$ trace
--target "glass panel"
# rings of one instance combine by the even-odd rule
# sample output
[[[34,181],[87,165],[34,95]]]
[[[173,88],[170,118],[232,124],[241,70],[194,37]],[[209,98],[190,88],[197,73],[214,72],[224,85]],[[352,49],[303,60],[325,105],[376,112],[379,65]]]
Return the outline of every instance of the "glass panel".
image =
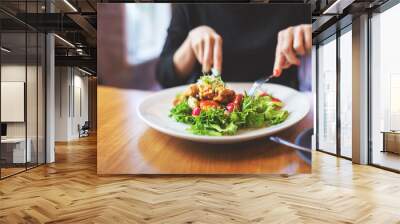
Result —
[[[28,51],[27,75],[27,97],[26,101],[27,105],[27,136],[28,150],[30,147],[30,159],[27,164],[28,168],[32,167],[37,165],[37,161],[38,153],[37,155],[38,145],[37,141],[38,123],[37,117],[38,115],[37,111],[38,99],[37,101],[38,95],[37,81],[38,79],[38,69],[37,65],[38,61],[38,52],[37,45],[38,37],[36,32],[27,33],[28,43]]]
[[[25,102],[26,80],[26,32],[15,33],[1,33],[1,44],[3,48],[8,50],[1,50],[1,120],[3,127],[2,139],[1,141],[2,177],[8,176],[21,171],[25,170],[26,161],[31,159],[30,155],[31,151],[26,151],[26,137]]]
[[[400,20],[400,3],[384,12],[373,16],[371,20],[372,38],[372,52],[371,56],[372,60],[372,64],[371,91],[372,95],[371,100],[371,119],[372,123],[371,127],[372,147],[372,163],[393,169],[400,170],[400,104],[398,98],[400,94],[400,64],[398,58],[398,52],[400,52],[400,45],[397,43],[400,38],[400,32],[392,27],[397,27]]]
[[[27,30],[27,81],[26,79],[27,92],[26,96],[27,96],[26,102],[27,106],[26,108],[27,114],[27,141],[28,147],[27,149],[31,151],[30,156],[30,160],[28,160],[27,167],[29,168],[37,166],[38,154],[38,143],[37,139],[38,125],[38,90],[37,86],[38,82],[38,36],[36,31],[32,30]],[[39,11],[37,1],[27,2],[27,6],[26,13],[36,13]],[[37,20],[38,16],[31,20]],[[38,21],[33,21],[31,22],[35,23]]]
[[[38,163],[41,164],[45,163],[45,59],[46,55],[45,50],[45,34],[39,34],[38,57]]]
[[[334,37],[333,40],[319,46],[318,51],[318,122],[318,149],[332,153],[336,153],[336,41]]]
[[[352,156],[352,34],[351,30],[341,35],[340,40],[340,101],[340,105],[341,137],[340,135],[341,143],[341,155],[351,158]]]

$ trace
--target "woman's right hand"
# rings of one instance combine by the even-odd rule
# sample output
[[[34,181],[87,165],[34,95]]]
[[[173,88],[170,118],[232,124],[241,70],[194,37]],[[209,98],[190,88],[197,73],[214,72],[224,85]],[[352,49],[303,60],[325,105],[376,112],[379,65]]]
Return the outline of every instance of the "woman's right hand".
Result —
[[[185,41],[175,53],[173,59],[174,64],[176,72],[180,75],[184,76],[190,73],[191,69],[192,70],[196,60],[202,65],[202,72],[209,72],[213,66],[220,74],[222,69],[222,40],[221,35],[217,34],[215,30],[207,26],[200,26],[190,31]]]
[[[312,26],[309,24],[296,25],[298,26],[289,27],[283,30],[278,33],[278,41],[277,43],[275,60],[273,74],[276,76],[280,76],[283,69],[286,69],[293,65],[300,66],[300,60],[297,56],[302,56],[310,53],[312,48]]]

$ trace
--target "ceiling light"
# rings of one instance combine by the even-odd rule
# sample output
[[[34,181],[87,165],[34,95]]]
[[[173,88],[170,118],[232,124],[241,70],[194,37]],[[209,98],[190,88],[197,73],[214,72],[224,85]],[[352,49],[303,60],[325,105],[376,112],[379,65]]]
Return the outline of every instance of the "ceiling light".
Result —
[[[93,74],[89,72],[78,67],[78,71],[79,70],[84,73],[90,76],[94,75]]]
[[[78,55],[83,55],[84,54],[83,49],[79,48],[77,48],[76,51]]]
[[[7,53],[10,53],[12,51],[6,48],[2,47],[1,46],[1,51],[3,51]]]
[[[74,12],[78,12],[78,10],[67,0],[63,0],[65,4],[67,4]]]
[[[53,35],[58,38],[58,39],[62,41],[66,44],[73,48],[75,48],[75,45],[65,39],[60,36],[56,34]]]

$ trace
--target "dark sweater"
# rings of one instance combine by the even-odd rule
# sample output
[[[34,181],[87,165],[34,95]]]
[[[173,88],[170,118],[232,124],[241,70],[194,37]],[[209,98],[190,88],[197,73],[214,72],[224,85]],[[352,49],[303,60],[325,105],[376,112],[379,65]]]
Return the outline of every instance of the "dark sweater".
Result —
[[[190,31],[191,30],[201,25],[206,25],[212,27],[223,39],[223,54],[222,77],[224,81],[238,82],[243,81],[251,82],[272,73],[278,32],[290,26],[308,23],[311,23],[311,15],[309,6],[305,4],[173,4],[172,9],[172,16],[171,23],[168,29],[168,35],[157,66],[157,79],[163,87],[170,87],[184,84],[196,81],[201,74],[201,67],[199,63],[196,63],[195,67],[187,79],[180,79],[175,72],[172,59],[175,52],[184,41]],[[298,88],[297,68],[294,65],[291,69],[285,70],[282,76],[270,81],[293,87]]]

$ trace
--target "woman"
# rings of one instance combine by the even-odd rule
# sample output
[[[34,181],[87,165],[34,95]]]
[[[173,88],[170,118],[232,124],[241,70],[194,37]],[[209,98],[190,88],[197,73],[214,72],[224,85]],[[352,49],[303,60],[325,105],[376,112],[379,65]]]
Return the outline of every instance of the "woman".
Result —
[[[297,67],[300,63],[299,56],[307,54],[311,48],[311,15],[309,5],[301,4],[174,4],[172,10],[172,17],[166,41],[157,68],[157,78],[163,87],[170,87],[187,83],[194,82],[202,73],[209,72],[213,68],[221,73],[223,81],[253,81],[273,73],[277,78],[270,81],[298,88]],[[285,75],[281,75],[283,69],[287,69]]]

